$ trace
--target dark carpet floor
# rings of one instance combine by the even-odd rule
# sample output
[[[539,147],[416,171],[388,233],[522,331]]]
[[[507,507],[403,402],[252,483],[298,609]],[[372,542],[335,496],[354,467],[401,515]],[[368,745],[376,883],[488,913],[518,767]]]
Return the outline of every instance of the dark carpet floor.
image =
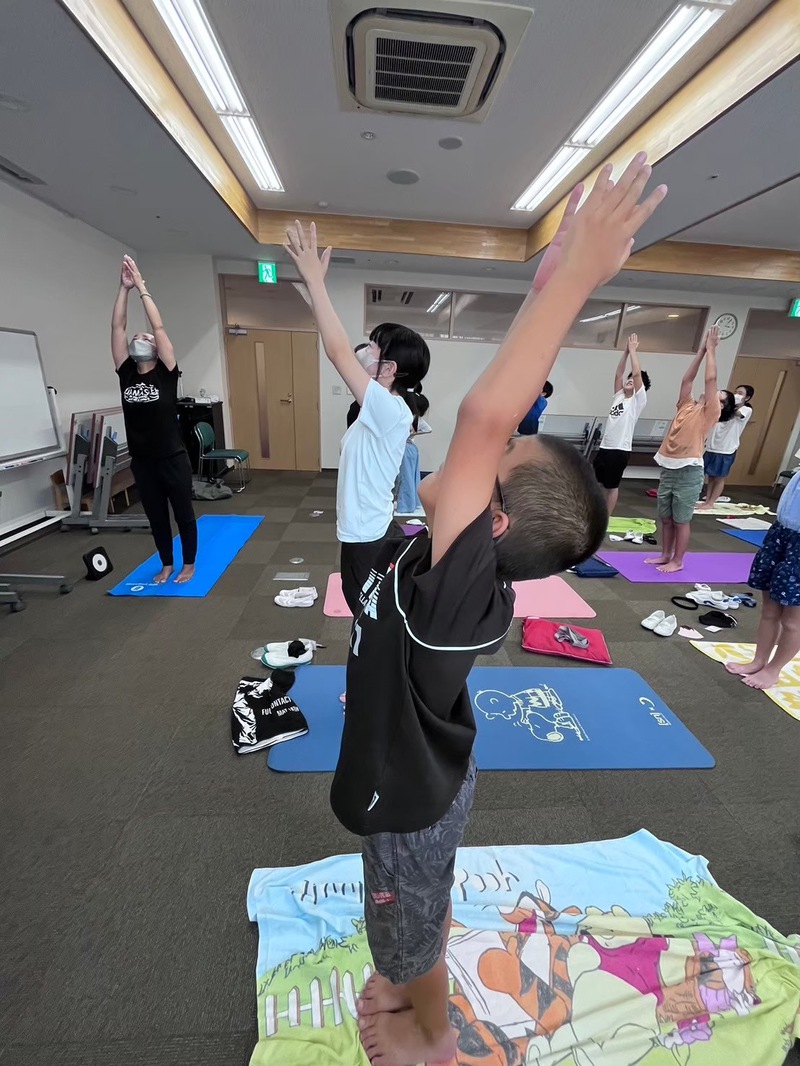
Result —
[[[266,514],[266,519],[210,594],[200,600],[112,598],[104,594],[111,582],[77,582],[71,596],[30,591],[25,613],[0,617],[2,927],[0,931],[0,1065],[59,1062],[60,1066],[244,1066],[255,1042],[256,929],[247,920],[244,894],[253,867],[298,864],[355,848],[356,842],[335,820],[328,806],[329,775],[279,775],[266,770],[263,752],[239,759],[230,748],[229,709],[238,678],[259,669],[248,656],[264,642],[307,635],[328,645],[315,660],[325,665],[345,662],[349,623],[323,617],[322,605],[292,614],[274,604],[275,574],[300,555],[321,593],[336,562],[335,474],[257,474],[245,494],[219,504],[201,504],[201,511]],[[798,843],[800,725],[763,695],[748,689],[677,636],[663,641],[639,627],[640,620],[686,586],[633,585],[623,580],[582,582],[569,578],[595,607],[616,665],[637,669],[718,760],[715,770],[482,774],[466,844],[565,843],[622,835],[643,827],[691,852],[704,854],[721,885],[786,934],[800,930]],[[1,558],[1,570],[82,573],[81,554],[100,543],[108,549],[120,579],[152,551],[147,534],[86,534],[50,534]],[[713,518],[695,521],[694,549],[749,552],[751,546],[723,534]],[[643,496],[643,484],[625,483],[618,514],[652,517],[655,502]],[[528,663],[517,621],[495,664]],[[740,608],[737,639],[753,639],[758,611]]]

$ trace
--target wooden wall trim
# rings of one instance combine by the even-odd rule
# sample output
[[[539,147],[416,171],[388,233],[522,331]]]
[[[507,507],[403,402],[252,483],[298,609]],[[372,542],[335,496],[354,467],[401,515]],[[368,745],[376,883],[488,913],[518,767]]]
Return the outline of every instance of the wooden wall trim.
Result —
[[[494,261],[524,262],[525,256],[526,229],[368,217],[259,210],[258,215],[258,240],[263,244],[284,244],[286,227],[299,218],[304,225],[316,221],[320,246],[331,245],[338,250],[383,252],[393,254],[414,254]]]
[[[257,239],[257,211],[247,192],[175,84],[172,78],[120,0],[59,0],[62,5],[91,39],[249,232]]]
[[[776,0],[670,98],[648,119],[583,179],[590,185],[604,164],[612,161],[616,170],[623,169],[638,151],[646,151],[652,165],[664,158],[800,56],[800,3],[796,0]],[[552,240],[568,200],[566,195],[560,202],[529,228],[525,258],[532,258]],[[579,180],[580,172],[576,171],[575,181]]]
[[[710,276],[785,282],[800,282],[800,253],[787,250],[728,245],[707,244],[667,240],[660,242],[633,255],[623,269],[627,270],[659,272],[687,275]]]

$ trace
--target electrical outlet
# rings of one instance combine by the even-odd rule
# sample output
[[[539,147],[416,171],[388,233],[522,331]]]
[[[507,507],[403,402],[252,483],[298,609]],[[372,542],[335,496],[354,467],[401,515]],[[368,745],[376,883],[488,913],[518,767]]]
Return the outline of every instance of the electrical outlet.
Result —
[[[341,386],[335,385],[333,386],[332,387],[332,394],[335,395],[340,395],[342,394],[342,390]]]

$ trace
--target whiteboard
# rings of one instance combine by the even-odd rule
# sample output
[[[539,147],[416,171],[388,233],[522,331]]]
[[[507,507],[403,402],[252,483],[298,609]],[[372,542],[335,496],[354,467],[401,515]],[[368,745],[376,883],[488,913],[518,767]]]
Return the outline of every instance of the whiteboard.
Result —
[[[0,329],[0,463],[10,463],[61,454],[61,447],[44,375],[36,336],[34,332]]]

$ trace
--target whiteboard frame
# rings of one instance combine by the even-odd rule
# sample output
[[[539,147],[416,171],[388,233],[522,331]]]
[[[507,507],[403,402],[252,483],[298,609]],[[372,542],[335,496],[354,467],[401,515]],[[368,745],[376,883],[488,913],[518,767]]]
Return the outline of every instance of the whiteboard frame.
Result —
[[[48,399],[48,406],[57,444],[54,447],[29,453],[24,452],[0,458],[0,469],[7,470],[22,466],[63,456],[65,452],[61,429],[56,408],[53,401],[54,389],[47,384],[38,338],[35,331],[17,329],[8,327],[0,327],[0,333],[7,333],[32,336],[34,340],[42,382]]]

